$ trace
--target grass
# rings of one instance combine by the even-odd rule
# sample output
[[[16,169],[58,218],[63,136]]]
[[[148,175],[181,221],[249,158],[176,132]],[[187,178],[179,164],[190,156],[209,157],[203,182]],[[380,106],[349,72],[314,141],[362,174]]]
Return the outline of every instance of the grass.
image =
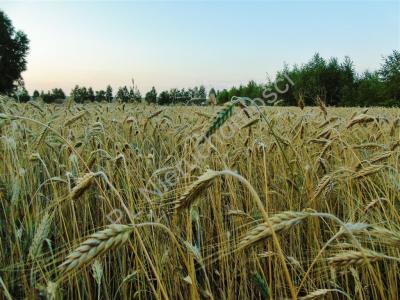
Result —
[[[306,299],[398,299],[400,275],[398,265],[400,257],[399,172],[400,110],[385,108],[336,108],[326,107],[258,108],[230,105],[223,107],[167,107],[133,104],[44,105],[40,103],[16,104],[2,98],[0,104],[0,298],[93,299],[285,299],[289,298]]]

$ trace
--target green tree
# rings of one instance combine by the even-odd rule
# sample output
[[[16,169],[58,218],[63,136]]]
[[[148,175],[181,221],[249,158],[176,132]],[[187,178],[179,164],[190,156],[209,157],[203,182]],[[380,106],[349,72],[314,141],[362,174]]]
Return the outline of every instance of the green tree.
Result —
[[[85,100],[88,100],[92,102],[95,101],[95,94],[92,88],[90,86],[87,91],[87,96]]]
[[[106,95],[105,93],[106,101],[108,102],[112,102],[113,98],[113,91],[111,86],[109,84],[106,89]]]
[[[328,105],[338,105],[347,104],[352,101],[356,79],[356,75],[352,61],[347,56],[341,64],[336,57],[325,60],[317,52],[308,63],[300,66],[294,65],[291,69],[287,65],[276,75],[275,82],[267,83],[267,88],[277,95],[279,99],[283,99],[287,105],[296,105],[300,96],[304,97],[306,105],[314,105],[317,97],[321,97]]]
[[[206,90],[204,86],[202,84],[199,88],[198,93],[198,97],[201,98],[205,99],[207,96]]]
[[[15,87],[15,83],[21,79],[21,73],[26,70],[26,59],[29,49],[29,41],[25,33],[21,31],[16,31],[10,20],[3,11],[0,11],[0,93],[9,93],[13,91]]]
[[[355,94],[351,104],[355,105],[364,106],[376,106],[385,104],[384,84],[380,78],[378,72],[370,72],[366,71],[357,81]]]
[[[88,99],[88,95],[86,87],[79,87],[77,84],[73,89],[70,94],[74,101],[78,103],[82,103],[86,100]]]
[[[392,54],[384,58],[384,62],[379,71],[379,75],[380,74],[385,85],[385,89],[386,95],[389,99],[393,99],[398,104],[400,104],[397,100],[400,100],[400,51],[394,50]]]
[[[19,86],[15,89],[13,93],[11,93],[11,97],[12,97],[17,100],[17,101],[22,103],[26,102],[30,100],[30,96],[28,92],[24,86],[23,82],[21,81]]]
[[[134,96],[134,100],[140,102],[142,100],[142,96],[139,90],[139,89],[136,88],[135,91]]]
[[[61,99],[65,99],[66,97],[65,93],[64,92],[61,88],[55,88],[53,89],[52,89],[51,93],[53,98],[55,99],[53,100]]]
[[[158,98],[157,104],[158,103],[160,105],[167,105],[171,103],[171,99],[170,95],[168,91],[164,91],[162,92],[161,92]]]
[[[102,90],[98,90],[100,91],[96,91],[95,94],[95,101],[99,102],[107,100],[106,99],[106,91]]]
[[[32,97],[35,98],[36,98],[40,97],[40,93],[36,90],[34,90]]]
[[[120,87],[117,92],[116,97],[116,98],[122,102],[129,102],[130,98],[129,90],[128,90],[127,86],[123,86],[125,87]]]
[[[219,104],[223,104],[229,101],[230,101],[230,92],[226,89],[224,89],[218,93],[217,96],[217,103]]]
[[[156,103],[157,101],[157,92],[154,86],[153,86],[150,91],[146,93],[145,98],[146,101],[150,103]]]

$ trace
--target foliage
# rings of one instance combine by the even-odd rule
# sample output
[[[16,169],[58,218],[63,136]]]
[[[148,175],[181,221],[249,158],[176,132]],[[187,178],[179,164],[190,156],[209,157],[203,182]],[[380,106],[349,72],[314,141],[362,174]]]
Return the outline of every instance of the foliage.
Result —
[[[65,94],[62,89],[58,88],[56,88],[49,91],[47,93],[41,92],[40,96],[46,104],[47,103],[52,103],[56,101],[57,100],[63,100],[66,98]]]
[[[346,56],[342,63],[336,58],[325,59],[316,53],[307,64],[291,66],[285,65],[277,74],[274,81],[270,80],[264,85],[251,81],[245,86],[234,87],[217,92],[217,100],[219,104],[230,101],[233,96],[256,98],[263,98],[266,103],[271,103],[270,99],[282,100],[285,105],[296,106],[301,98],[307,105],[317,105],[317,99],[321,99],[326,104],[332,106],[400,106],[400,52],[395,50],[392,54],[383,58],[384,62],[379,70],[372,72],[367,71],[360,75],[355,72],[354,65],[351,59]]]
[[[379,72],[385,85],[385,96],[390,99],[392,99],[396,101],[400,101],[400,51],[394,50],[392,54],[384,58],[384,62]]]
[[[0,10],[0,93],[12,93],[16,86],[15,83],[22,79],[21,77],[21,73],[26,70],[26,58],[29,48],[29,41],[25,33],[21,31],[16,31],[11,22],[4,12]]]
[[[145,100],[149,103],[156,103],[157,101],[157,92],[154,86],[153,86],[151,90],[150,91],[146,93],[145,98]]]

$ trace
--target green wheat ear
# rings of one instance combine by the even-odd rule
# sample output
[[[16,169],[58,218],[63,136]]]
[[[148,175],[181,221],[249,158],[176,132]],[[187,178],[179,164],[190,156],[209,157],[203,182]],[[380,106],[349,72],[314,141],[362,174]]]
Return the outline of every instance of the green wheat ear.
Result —
[[[225,106],[222,110],[218,112],[216,117],[214,117],[212,124],[206,132],[201,138],[199,142],[200,145],[204,142],[211,136],[220,128],[221,128],[226,121],[232,116],[235,104],[237,103],[236,101],[232,101],[228,103],[230,104],[225,105]]]

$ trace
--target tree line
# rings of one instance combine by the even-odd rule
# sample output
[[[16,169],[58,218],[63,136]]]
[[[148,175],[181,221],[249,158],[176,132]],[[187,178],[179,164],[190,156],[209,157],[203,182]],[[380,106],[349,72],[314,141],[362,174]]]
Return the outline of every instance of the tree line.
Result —
[[[266,84],[258,84],[254,81],[250,81],[247,85],[217,91],[217,103],[223,103],[228,101],[234,96],[254,98],[262,98],[267,104],[296,105],[302,100],[307,105],[315,105],[318,98],[328,105],[335,106],[400,106],[400,51],[394,50],[391,54],[382,58],[382,63],[377,71],[366,71],[359,75],[355,70],[353,61],[347,56],[341,63],[337,58],[324,59],[319,54],[315,54],[310,61],[304,64],[291,66],[285,65],[277,74],[274,80],[268,79]]]
[[[349,57],[345,57],[342,61],[334,57],[325,59],[316,53],[306,64],[290,66],[286,65],[279,71],[274,79],[267,79],[265,83],[258,83],[251,81],[244,85],[216,91],[211,88],[208,94],[204,86],[185,89],[179,89],[175,88],[157,93],[155,86],[143,96],[132,80],[132,87],[123,86],[119,88],[114,96],[112,88],[108,85],[106,89],[95,91],[90,87],[75,86],[70,93],[70,97],[77,103],[83,103],[87,101],[105,101],[110,102],[114,101],[131,102],[145,101],[162,105],[167,105],[180,103],[191,104],[204,104],[207,98],[216,98],[212,102],[222,104],[231,100],[233,96],[237,96],[263,99],[267,105],[297,105],[300,101],[306,105],[316,104],[317,99],[324,101],[327,105],[336,106],[400,106],[400,53],[397,49],[383,58],[381,66],[376,71],[366,71],[359,75],[355,70],[353,61]],[[55,103],[60,102],[67,97],[62,89],[56,88],[46,92],[34,91],[31,97],[25,87],[21,74],[26,68],[26,59],[29,49],[29,40],[24,32],[16,30],[7,16],[0,9],[0,94],[6,94],[22,102],[40,98],[47,103]]]
[[[359,75],[355,70],[353,61],[347,56],[341,61],[335,58],[324,59],[317,53],[306,64],[290,66],[286,65],[279,71],[274,79],[267,79],[266,83],[261,84],[250,80],[246,85],[242,85],[228,89],[216,90],[212,88],[207,92],[206,88],[202,85],[198,87],[190,88],[163,90],[159,94],[154,86],[143,98],[138,88],[134,84],[130,87],[125,86],[119,87],[114,96],[112,87],[108,85],[105,90],[94,91],[91,87],[75,86],[70,93],[70,97],[77,103],[92,102],[109,102],[118,101],[127,103],[144,101],[160,105],[183,104],[205,104],[211,93],[215,95],[217,104],[222,104],[230,100],[234,96],[254,98],[261,98],[268,105],[286,105],[290,106],[297,105],[299,101],[303,101],[306,105],[315,105],[317,100],[320,99],[330,106],[400,106],[400,51],[394,50],[390,55],[383,57],[381,66],[375,71],[366,71]],[[32,99],[40,98],[47,103],[61,102],[66,96],[62,89],[56,88],[50,91],[44,92],[33,91]],[[28,101],[32,98],[23,86],[18,93],[14,91],[10,95],[22,103]]]

